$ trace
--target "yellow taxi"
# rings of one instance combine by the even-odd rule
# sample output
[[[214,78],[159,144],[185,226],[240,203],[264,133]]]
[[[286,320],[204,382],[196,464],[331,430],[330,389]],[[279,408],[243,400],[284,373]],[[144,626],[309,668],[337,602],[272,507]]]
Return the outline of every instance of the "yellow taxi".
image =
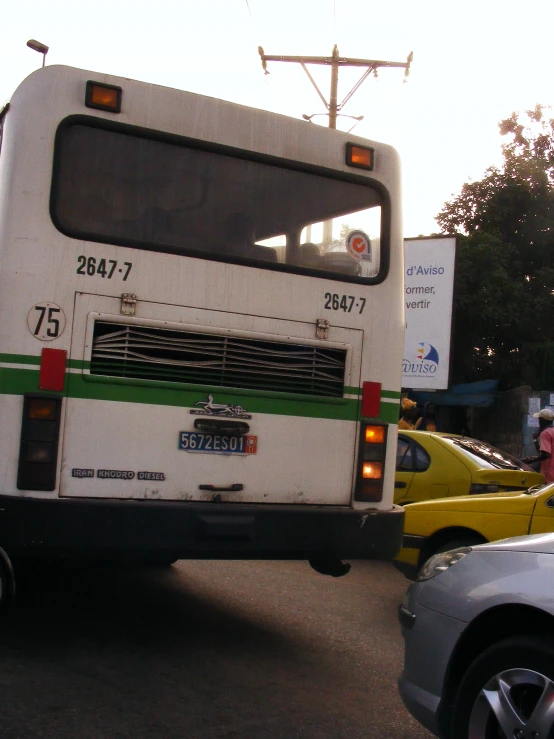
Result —
[[[554,484],[535,486],[524,492],[511,492],[465,496],[421,502],[406,506],[403,546],[393,564],[408,577],[413,580],[424,562],[434,554],[460,547],[469,546],[516,536],[554,532]]]
[[[532,486],[544,483],[544,476],[510,455],[484,442],[458,435],[434,432],[399,430],[396,463],[394,502],[401,505],[431,499],[463,495],[525,490]]]

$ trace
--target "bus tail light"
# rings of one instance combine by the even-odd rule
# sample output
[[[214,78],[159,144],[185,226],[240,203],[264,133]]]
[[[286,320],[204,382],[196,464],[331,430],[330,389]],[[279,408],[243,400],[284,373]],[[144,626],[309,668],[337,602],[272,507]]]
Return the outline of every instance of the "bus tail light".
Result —
[[[25,394],[24,400],[17,484],[18,489],[47,491],[55,489],[62,398],[52,396],[33,394]]]
[[[122,88],[117,86],[100,83],[88,80],[86,86],[85,105],[90,108],[98,109],[116,113],[121,113]]]
[[[364,501],[377,502],[382,501],[384,474],[384,467],[386,452],[387,425],[362,422],[359,447],[357,479],[354,496],[355,501]]]

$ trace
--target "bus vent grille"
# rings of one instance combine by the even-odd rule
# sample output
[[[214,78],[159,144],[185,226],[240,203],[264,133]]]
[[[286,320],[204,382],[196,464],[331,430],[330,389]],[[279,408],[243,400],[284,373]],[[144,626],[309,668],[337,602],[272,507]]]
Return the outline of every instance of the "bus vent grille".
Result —
[[[343,397],[346,351],[332,348],[194,332],[169,330],[139,326],[125,326],[112,323],[95,322],[90,374],[106,376],[285,392],[330,397]]]

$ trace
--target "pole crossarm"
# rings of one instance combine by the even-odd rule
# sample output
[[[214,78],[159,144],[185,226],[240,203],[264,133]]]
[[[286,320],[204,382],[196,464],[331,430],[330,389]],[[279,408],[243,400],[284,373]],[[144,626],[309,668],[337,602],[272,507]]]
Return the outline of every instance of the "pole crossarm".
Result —
[[[409,69],[412,60],[410,56],[406,62],[392,62],[380,60],[357,59],[353,58],[340,57],[335,60],[331,57],[301,56],[292,56],[266,55],[261,48],[260,55],[262,62],[274,61],[277,62],[291,62],[295,63],[329,65],[335,63],[341,66],[352,66],[369,67],[372,69],[383,67],[388,67]]]

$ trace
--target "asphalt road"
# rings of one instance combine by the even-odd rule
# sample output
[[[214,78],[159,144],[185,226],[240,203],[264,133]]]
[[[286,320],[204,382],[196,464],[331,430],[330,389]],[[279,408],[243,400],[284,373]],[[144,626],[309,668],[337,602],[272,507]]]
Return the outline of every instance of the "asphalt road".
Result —
[[[431,736],[409,716],[397,695],[396,680],[401,668],[403,646],[395,611],[408,583],[391,565],[375,562],[355,562],[348,576],[336,580],[316,574],[304,562],[181,562],[166,570],[151,568],[94,568],[83,571],[41,571],[28,580],[14,614],[0,628],[0,738],[5,739],[253,739],[421,739]]]

